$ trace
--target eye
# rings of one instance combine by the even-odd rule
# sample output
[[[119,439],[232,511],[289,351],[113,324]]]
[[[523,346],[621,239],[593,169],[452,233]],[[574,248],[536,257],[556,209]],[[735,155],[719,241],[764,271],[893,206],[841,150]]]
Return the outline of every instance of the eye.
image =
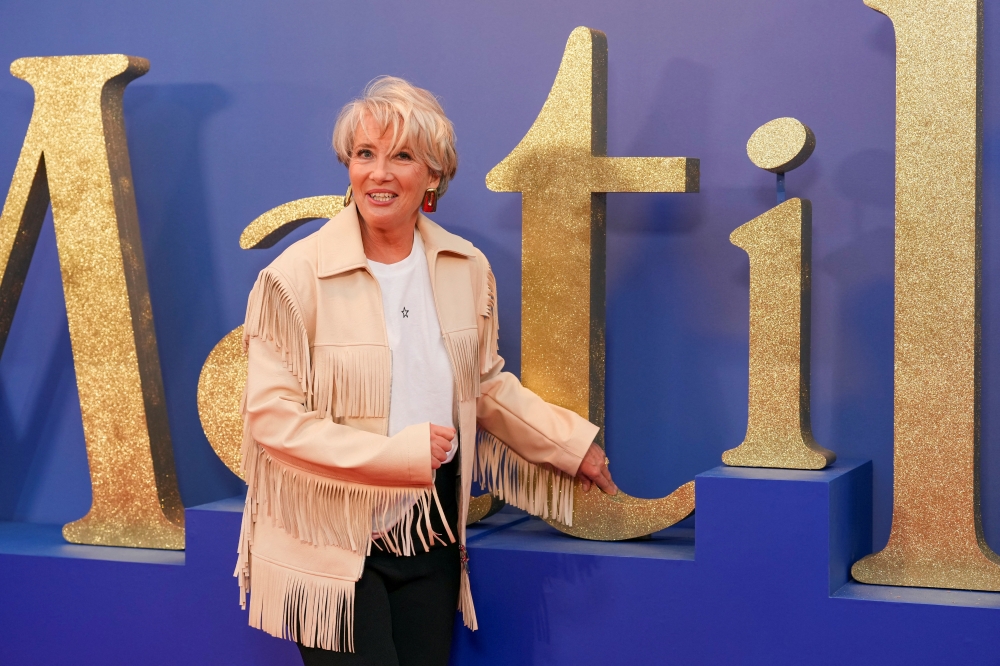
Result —
[[[397,154],[397,158],[406,161],[411,161],[412,157],[408,151],[402,151]]]
[[[362,148],[357,150],[356,157],[364,159],[370,159],[374,157],[372,151],[366,148]]]

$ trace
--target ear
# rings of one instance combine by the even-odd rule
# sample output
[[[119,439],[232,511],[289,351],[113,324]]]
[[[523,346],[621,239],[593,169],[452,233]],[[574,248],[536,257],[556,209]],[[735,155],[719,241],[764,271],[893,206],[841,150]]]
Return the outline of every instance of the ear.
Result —
[[[437,189],[441,182],[441,175],[430,172],[430,178],[428,184],[428,188]]]

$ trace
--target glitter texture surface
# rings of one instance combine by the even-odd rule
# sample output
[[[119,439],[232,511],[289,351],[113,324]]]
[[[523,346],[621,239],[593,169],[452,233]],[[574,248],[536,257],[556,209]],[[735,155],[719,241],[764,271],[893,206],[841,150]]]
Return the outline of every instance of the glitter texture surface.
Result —
[[[246,384],[248,363],[243,351],[243,326],[241,325],[229,333],[212,349],[201,370],[197,393],[198,412],[203,430],[214,451],[229,469],[242,478],[241,468],[241,448],[243,433],[243,421],[240,406]]]
[[[505,502],[501,500],[488,492],[482,495],[470,497],[469,506],[466,523],[467,525],[471,525],[496,513],[505,506]]]
[[[492,191],[522,192],[522,382],[546,400],[574,411],[603,428],[605,377],[605,192],[698,192],[699,166],[698,159],[649,157],[607,158],[607,40],[603,33],[580,26],[571,33],[554,84],[535,122],[512,152],[486,176],[486,184]],[[641,500],[623,494],[613,498],[598,492],[584,493],[576,486],[573,529],[554,522],[555,527],[579,537],[606,540],[631,538],[662,529],[687,516],[693,509],[693,490],[685,486],[660,500]]]
[[[815,148],[816,142],[815,136],[810,128],[794,118],[786,117],[773,120],[758,128],[751,136],[747,145],[747,154],[751,161],[760,168],[775,173],[783,173],[793,170],[806,162]]]
[[[240,248],[245,249],[265,249],[273,246],[283,238],[303,224],[312,220],[332,218],[344,208],[343,196],[326,195],[300,199],[276,207],[259,216],[245,228],[240,237]]]
[[[85,517],[63,527],[64,538],[74,543],[168,549],[184,549],[183,509],[177,486],[122,111],[122,97],[127,83],[148,71],[148,61],[123,55],[23,58],[12,63],[11,73],[31,84],[35,93],[34,110],[0,220],[0,257],[3,273],[0,328],[5,339],[50,196],[92,486],[92,507]]]
[[[868,0],[867,5],[889,16],[895,27],[897,47],[894,465],[894,504],[890,540],[883,550],[856,563],[851,572],[858,581],[876,584],[1000,591],[1000,560],[983,541],[978,478],[979,404],[980,231],[982,60],[982,0]]]
[[[239,326],[228,334],[214,347],[203,365],[198,384],[198,411],[203,430],[214,451],[230,470],[241,477],[240,464],[243,425],[240,403],[247,378],[247,362],[242,349],[243,327]],[[342,211],[344,196],[326,195],[300,199],[277,206],[254,219],[242,232],[239,240],[241,249],[262,249],[272,247],[299,226],[312,220],[331,218]]]
[[[810,426],[809,320],[811,233],[811,204],[808,200],[791,199],[736,229],[729,237],[732,243],[746,251],[750,258],[750,331],[748,423],[746,437],[740,446],[723,453],[722,460],[726,465],[799,469],[822,469],[835,460],[835,454],[815,443]]]

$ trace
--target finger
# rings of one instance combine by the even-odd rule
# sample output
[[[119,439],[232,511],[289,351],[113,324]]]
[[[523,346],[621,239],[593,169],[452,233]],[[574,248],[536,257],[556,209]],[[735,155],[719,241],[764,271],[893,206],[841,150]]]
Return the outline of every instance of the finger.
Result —
[[[443,462],[447,458],[448,450],[444,448],[437,444],[432,446],[432,456],[438,460]]]
[[[437,435],[449,441],[455,438],[456,432],[454,428],[446,426],[442,426],[431,424],[432,435]]]
[[[606,465],[602,465],[600,471],[601,475],[611,487],[617,489],[617,487],[613,480],[609,467]]]
[[[432,469],[435,470],[439,469],[441,465],[440,461],[434,458],[432,458],[431,463]]]
[[[583,476],[580,480],[581,480],[581,486],[584,492],[589,492],[591,485],[591,480],[587,476]]]
[[[605,494],[613,495],[617,493],[617,489],[614,483],[610,479],[603,474],[598,474],[593,481]]]

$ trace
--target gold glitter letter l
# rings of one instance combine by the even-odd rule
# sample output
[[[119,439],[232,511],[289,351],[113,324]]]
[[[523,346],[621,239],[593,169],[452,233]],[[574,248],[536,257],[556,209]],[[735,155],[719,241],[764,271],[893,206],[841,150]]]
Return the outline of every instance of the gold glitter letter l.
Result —
[[[35,93],[34,109],[0,221],[0,352],[6,340],[50,196],[92,485],[93,503],[87,516],[62,528],[65,539],[76,543],[168,549],[184,549],[183,508],[177,487],[122,112],[122,96],[127,83],[149,70],[147,60],[120,55],[23,58],[12,63],[11,73],[31,84]]]
[[[983,540],[978,479],[980,301],[982,0],[868,0],[867,5],[891,17],[896,31],[897,52],[894,435],[894,501],[891,534],[884,550],[856,562],[851,571],[857,581],[875,584],[1000,591],[1000,560]]]

